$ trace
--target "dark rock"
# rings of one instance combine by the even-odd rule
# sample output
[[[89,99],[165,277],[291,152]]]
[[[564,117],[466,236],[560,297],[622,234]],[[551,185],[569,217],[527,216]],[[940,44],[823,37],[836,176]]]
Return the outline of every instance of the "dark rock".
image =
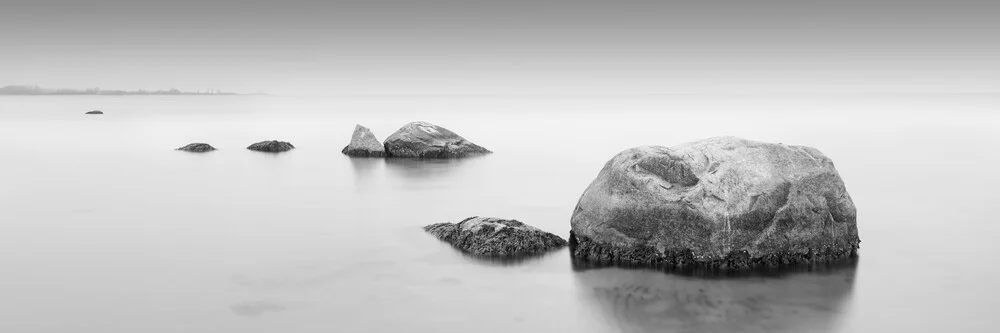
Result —
[[[185,146],[175,149],[178,150],[192,152],[207,152],[212,151],[217,149],[206,143],[192,143]]]
[[[349,144],[343,148],[342,153],[350,156],[363,157],[384,157],[386,156],[384,147],[369,129],[359,124],[355,128],[352,138]]]
[[[412,122],[404,126],[387,138],[384,145],[388,157],[442,158],[457,158],[473,156],[491,153],[490,151],[469,141],[445,128],[424,122]]]
[[[833,262],[856,256],[859,243],[855,207],[831,160],[814,148],[757,142],[731,137],[718,137],[669,148],[656,146],[636,147],[620,153],[607,163],[579,200],[571,220],[570,247],[575,258],[624,265],[664,266],[681,268],[694,265],[739,270],[767,266]]]
[[[94,111],[89,111],[84,114],[104,114],[104,112],[97,110],[92,110]]]
[[[247,149],[264,152],[283,152],[288,151],[295,148],[291,143],[282,141],[270,140],[272,141],[262,141],[251,145],[247,147]]]
[[[438,238],[467,253],[479,256],[490,257],[519,257],[539,254],[566,246],[567,242],[560,237],[515,220],[480,217],[470,217],[458,223],[439,223],[426,226],[424,229]]]

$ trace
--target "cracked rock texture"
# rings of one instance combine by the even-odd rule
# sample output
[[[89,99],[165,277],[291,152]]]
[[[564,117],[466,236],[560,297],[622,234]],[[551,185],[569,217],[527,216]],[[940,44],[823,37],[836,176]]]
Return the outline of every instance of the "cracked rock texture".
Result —
[[[458,158],[492,153],[490,151],[469,141],[455,133],[445,128],[425,122],[411,122],[401,128],[387,138],[384,144],[385,150],[389,157],[443,158]]]
[[[428,225],[424,229],[438,238],[465,252],[479,256],[492,257],[519,257],[539,254],[566,246],[568,242],[560,237],[515,220],[510,220],[486,217],[470,217],[458,223],[440,223]]]
[[[382,144],[368,128],[358,124],[355,128],[352,138],[349,144],[343,148],[342,153],[350,156],[363,157],[385,157],[385,150]]]
[[[734,137],[717,137],[672,147],[646,146],[629,149],[620,153],[607,163],[579,200],[571,219],[570,244],[574,258],[616,264],[679,267],[702,265],[727,269],[741,269],[765,266],[837,261],[855,256],[859,243],[855,207],[832,161],[815,148],[756,142]]]

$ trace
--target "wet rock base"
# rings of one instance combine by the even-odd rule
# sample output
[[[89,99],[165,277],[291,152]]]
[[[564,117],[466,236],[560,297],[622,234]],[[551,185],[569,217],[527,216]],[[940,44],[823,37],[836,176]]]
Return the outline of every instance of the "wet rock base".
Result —
[[[425,226],[424,230],[441,240],[466,253],[477,257],[513,259],[539,255],[549,251],[561,248],[567,245],[567,241],[553,234],[538,229],[515,220],[511,220],[492,218],[471,217],[458,223],[438,223]]]
[[[354,157],[387,157],[386,151],[375,151],[367,149],[357,148],[352,148],[349,146],[345,146],[341,152],[346,155]]]
[[[796,252],[783,252],[768,254],[755,258],[745,251],[733,251],[723,258],[696,258],[692,250],[667,251],[661,252],[649,246],[623,248],[597,243],[584,236],[580,236],[571,231],[568,243],[575,270],[582,270],[607,267],[639,268],[652,269],[685,275],[707,276],[780,275],[784,273],[807,271],[818,271],[856,265],[858,254],[858,246],[839,248],[810,249],[804,253]]]

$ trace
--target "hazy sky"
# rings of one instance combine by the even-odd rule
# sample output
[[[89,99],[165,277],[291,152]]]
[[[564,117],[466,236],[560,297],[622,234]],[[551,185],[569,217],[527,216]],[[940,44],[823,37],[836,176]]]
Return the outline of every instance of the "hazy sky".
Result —
[[[123,0],[91,1],[2,0],[0,12],[0,84],[35,84],[47,87],[127,89],[177,88],[191,90],[211,88],[241,92],[263,91],[279,94],[535,94],[654,93],[719,91],[998,91],[1000,86],[1000,1],[924,1],[920,0],[800,1],[580,1],[376,0],[354,1]]]

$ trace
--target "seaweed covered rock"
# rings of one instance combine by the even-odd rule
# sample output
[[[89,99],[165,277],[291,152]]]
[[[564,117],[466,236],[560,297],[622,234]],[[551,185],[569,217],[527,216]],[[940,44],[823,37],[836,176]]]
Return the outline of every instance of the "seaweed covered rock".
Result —
[[[484,217],[470,217],[458,223],[440,223],[428,225],[424,229],[438,238],[467,253],[487,257],[521,257],[539,254],[566,246],[568,242],[560,237],[515,220]]]
[[[175,149],[177,150],[191,152],[207,152],[217,150],[214,147],[206,143],[192,143],[185,146]]]
[[[263,152],[285,152],[295,148],[291,143],[287,142],[274,140],[268,141],[263,141],[255,143],[247,147],[247,149]]]
[[[383,145],[368,128],[358,124],[355,128],[352,138],[349,144],[343,148],[342,153],[350,156],[363,157],[385,157],[385,149]]]
[[[407,124],[388,137],[384,143],[385,151],[389,157],[439,158],[457,158],[481,155],[491,153],[490,151],[469,141],[455,133],[445,128],[425,122],[412,122]]]
[[[737,269],[837,261],[855,256],[859,243],[855,207],[832,161],[815,148],[756,142],[733,137],[718,137],[672,147],[646,146],[625,150],[608,162],[580,198],[571,219],[570,247],[575,258],[612,264],[678,267],[697,265],[722,269]]]

